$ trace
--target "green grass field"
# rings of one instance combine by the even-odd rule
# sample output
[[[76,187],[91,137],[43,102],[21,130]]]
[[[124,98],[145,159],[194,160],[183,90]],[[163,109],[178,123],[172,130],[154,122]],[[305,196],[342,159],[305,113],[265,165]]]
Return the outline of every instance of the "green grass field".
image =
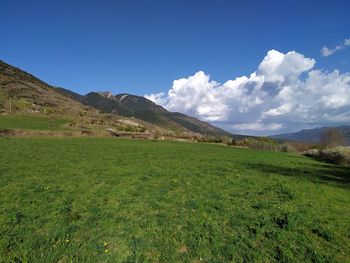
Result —
[[[68,124],[69,120],[57,118],[47,117],[32,116],[16,115],[0,115],[0,128],[13,129],[36,130],[67,130],[69,129],[63,125]]]
[[[0,261],[5,262],[350,262],[350,192],[349,169],[321,163],[297,155],[271,152],[263,152],[206,144],[162,142],[105,138],[0,138]]]

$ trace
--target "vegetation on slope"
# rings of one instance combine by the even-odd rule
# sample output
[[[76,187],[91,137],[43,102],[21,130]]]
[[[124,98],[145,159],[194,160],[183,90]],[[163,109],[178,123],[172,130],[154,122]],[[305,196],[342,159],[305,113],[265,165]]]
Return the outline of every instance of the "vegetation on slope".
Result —
[[[62,88],[55,88],[20,69],[0,61],[0,114],[9,114],[46,115],[67,118],[85,117],[85,119],[92,117],[99,120],[106,120],[105,115],[114,116],[113,122],[122,116],[140,124],[155,133],[167,134],[171,133],[175,136],[180,137],[184,135],[189,136],[207,135],[219,137],[222,136],[230,136],[230,134],[218,128],[189,116],[182,114],[169,112],[160,106],[143,97],[126,94],[120,94],[114,97],[111,93],[105,92],[90,92],[84,96]]]
[[[0,129],[14,129],[37,130],[66,130],[69,128],[66,126],[69,122],[69,120],[60,118],[56,118],[39,116],[33,116],[13,115],[5,115],[0,117]]]
[[[107,113],[112,113],[127,117],[134,117],[172,131],[190,132],[212,136],[233,136],[229,133],[206,122],[197,119],[180,113],[167,111],[162,107],[143,97],[127,94],[119,94],[114,96],[109,92],[92,92],[85,95],[84,96],[62,88],[55,89],[60,93],[84,104],[95,108]]]
[[[36,113],[47,114],[76,116],[80,114],[97,114],[98,111],[90,107],[84,105],[74,100],[60,94],[49,85],[29,74],[19,69],[0,61],[0,110],[9,113]]]

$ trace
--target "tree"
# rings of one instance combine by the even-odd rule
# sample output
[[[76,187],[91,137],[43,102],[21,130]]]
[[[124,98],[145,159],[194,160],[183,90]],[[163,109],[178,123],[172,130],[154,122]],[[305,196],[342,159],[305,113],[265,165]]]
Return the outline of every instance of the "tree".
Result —
[[[334,128],[329,128],[325,130],[321,136],[321,144],[326,147],[334,147],[344,145],[346,145],[346,138],[338,129]]]

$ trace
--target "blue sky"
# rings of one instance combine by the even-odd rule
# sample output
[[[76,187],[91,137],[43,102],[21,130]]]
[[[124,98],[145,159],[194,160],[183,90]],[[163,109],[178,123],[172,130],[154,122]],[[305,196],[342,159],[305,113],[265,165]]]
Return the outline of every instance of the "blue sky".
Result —
[[[94,90],[110,90],[114,92],[128,92],[142,95],[146,93],[163,91],[171,86],[174,79],[190,75],[201,69],[219,81],[225,81],[234,77],[249,74],[254,70],[269,49],[275,49],[283,52],[295,50],[309,57],[318,58],[318,66],[328,69],[338,68],[345,71],[350,71],[349,50],[337,54],[333,57],[325,59],[320,57],[320,49],[324,46],[334,46],[349,37],[350,17],[347,11],[350,7],[349,1],[240,1],[163,1],[31,1],[5,0],[1,2],[0,21],[2,30],[0,48],[0,59],[29,71],[51,84],[68,88],[82,93]]]
[[[165,93],[172,89],[174,80],[191,76],[200,70],[217,82],[223,83],[241,76],[247,76],[256,71],[259,65],[270,50],[276,50],[285,54],[290,51],[295,51],[316,61],[314,68],[321,69],[331,72],[337,68],[341,73],[350,72],[350,48],[344,45],[345,39],[350,39],[350,30],[349,1],[158,1],[34,1],[3,0],[0,9],[1,38],[0,45],[0,59],[26,70],[52,85],[59,86],[84,94],[90,91],[107,90],[117,93],[126,92],[139,95]],[[321,54],[321,49],[325,46],[331,49],[338,45],[342,47],[333,54],[324,58]],[[196,111],[191,114],[206,120],[210,120]],[[234,130],[226,121],[218,125]]]

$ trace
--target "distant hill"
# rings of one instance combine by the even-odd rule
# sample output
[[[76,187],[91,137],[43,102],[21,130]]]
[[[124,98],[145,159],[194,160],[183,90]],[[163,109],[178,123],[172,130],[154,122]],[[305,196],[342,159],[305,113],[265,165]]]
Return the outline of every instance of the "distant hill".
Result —
[[[326,127],[310,129],[305,129],[298,132],[292,133],[281,134],[270,136],[269,135],[270,138],[287,140],[311,143],[319,143],[321,138],[321,136],[327,129],[331,128],[335,128],[339,130],[347,139],[348,141],[348,145],[350,145],[350,126],[340,126],[336,127]]]
[[[113,95],[109,92],[92,92],[85,95],[81,95],[62,88],[57,88],[57,91],[62,94],[78,101],[84,104],[95,108],[107,113],[112,113],[127,117],[134,117],[156,125],[168,129],[175,131],[182,131],[187,130],[191,132],[198,133],[203,135],[218,136],[224,135],[229,136],[233,135],[223,130],[208,123],[181,113],[167,111],[167,110],[144,97],[132,95],[124,93],[123,94]]]

